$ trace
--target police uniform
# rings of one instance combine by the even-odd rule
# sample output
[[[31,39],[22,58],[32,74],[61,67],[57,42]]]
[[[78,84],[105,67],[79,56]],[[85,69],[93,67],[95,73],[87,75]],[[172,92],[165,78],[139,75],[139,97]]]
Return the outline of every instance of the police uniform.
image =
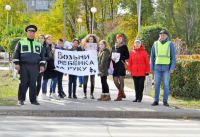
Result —
[[[27,85],[29,85],[29,95],[30,101],[32,104],[39,105],[39,104],[36,100],[36,96],[37,90],[36,83],[40,68],[40,66],[43,66],[43,68],[45,64],[45,60],[43,52],[41,43],[34,39],[25,38],[21,40],[20,40],[16,46],[14,54],[13,61],[15,64],[20,66],[20,70],[19,72],[20,76],[20,80],[18,92],[18,96],[19,104],[23,105],[26,97]],[[30,25],[25,28],[26,33],[28,31],[32,31],[36,32],[37,31],[37,27],[34,25]]]

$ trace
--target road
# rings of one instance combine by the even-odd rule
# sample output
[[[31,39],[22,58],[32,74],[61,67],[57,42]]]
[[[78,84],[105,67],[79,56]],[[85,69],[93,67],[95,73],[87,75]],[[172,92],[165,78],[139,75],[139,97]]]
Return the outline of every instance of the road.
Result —
[[[81,118],[63,117],[57,118],[59,117],[20,117],[0,116],[0,137],[60,137],[118,137],[200,137],[200,120],[195,120],[173,119],[137,119],[131,118],[133,119],[111,118]]]

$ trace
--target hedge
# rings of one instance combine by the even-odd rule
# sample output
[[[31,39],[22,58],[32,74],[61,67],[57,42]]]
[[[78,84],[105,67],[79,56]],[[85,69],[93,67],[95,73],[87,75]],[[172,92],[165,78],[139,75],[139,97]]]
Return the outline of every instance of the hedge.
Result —
[[[169,85],[170,87],[169,91],[172,96],[177,97],[185,97],[200,98],[200,80],[199,82],[200,74],[200,62],[199,60],[189,59],[177,59],[177,62],[175,71],[172,75],[171,73],[170,81]]]
[[[151,53],[151,50],[153,43],[159,39],[159,34],[161,30],[166,30],[166,31],[168,30],[164,27],[159,26],[155,25],[157,26],[148,26],[142,27],[137,36],[137,38],[141,40],[146,51],[147,51],[148,55],[152,54]]]
[[[110,47],[111,49],[113,45],[114,46],[116,42],[116,35],[118,34],[122,34],[124,41],[127,45],[128,41],[128,39],[126,35],[123,31],[119,30],[114,30],[116,31],[112,31],[111,34],[110,32],[106,38],[106,40],[108,44]]]

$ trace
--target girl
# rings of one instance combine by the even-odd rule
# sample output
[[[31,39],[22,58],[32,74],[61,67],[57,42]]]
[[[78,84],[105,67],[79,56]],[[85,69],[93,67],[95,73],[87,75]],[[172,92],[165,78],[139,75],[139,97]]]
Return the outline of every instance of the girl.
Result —
[[[125,60],[129,58],[129,52],[127,46],[126,46],[124,41],[123,40],[123,36],[121,34],[117,34],[119,35],[116,35],[116,43],[112,48],[112,53],[120,53],[120,56],[119,61],[115,61],[117,60],[116,58],[112,58],[112,61],[114,70],[113,74],[113,78],[115,85],[117,88],[119,90],[117,99],[115,99],[115,101],[119,101],[123,99],[121,98],[126,98],[126,96],[124,92],[124,78],[126,74],[126,70],[124,66],[123,62],[125,62]],[[119,81],[120,83],[117,82]]]
[[[86,43],[98,43],[99,39],[96,35],[92,34],[88,35],[84,38],[82,46],[82,48],[84,51],[86,47]],[[90,98],[93,99],[94,99],[93,93],[94,91],[95,77],[95,75],[90,75],[91,87]],[[84,99],[88,98],[87,97],[86,95],[87,91],[87,88],[88,76],[85,76],[83,77],[84,81],[83,87],[84,93]],[[97,46],[97,54],[99,50],[99,49]]]
[[[136,96],[135,100],[132,101],[134,102],[141,102],[142,100],[144,86],[145,76],[149,74],[150,72],[150,66],[147,52],[144,49],[143,45],[142,45],[140,40],[135,40],[133,49],[130,54],[129,61],[129,72],[130,72],[132,77],[133,77],[135,88],[135,92]]]
[[[99,63],[99,72],[98,76],[99,75],[101,79],[102,89],[102,93],[101,97],[96,100],[100,101],[102,100],[103,101],[111,100],[110,94],[109,91],[109,87],[107,83],[108,69],[108,64],[110,55],[110,51],[107,47],[107,44],[105,40],[101,40],[99,44],[100,50],[98,57]]]
[[[42,90],[42,98],[46,100],[50,100],[51,99],[47,96],[46,95],[47,89],[47,85],[48,79],[51,79],[52,81],[52,92],[53,92],[50,96],[55,99],[61,99],[55,94],[56,82],[57,82],[56,71],[54,64],[53,46],[52,40],[52,36],[50,35],[46,35],[45,38],[46,45],[49,46],[50,50],[50,58],[47,62],[47,68],[44,73],[43,79]]]
[[[45,61],[47,62],[49,60],[50,56],[49,53],[50,55],[50,50],[49,46],[46,46],[45,41],[45,36],[42,34],[41,33],[38,37],[38,41],[42,44],[42,49],[44,52]],[[36,97],[38,101],[38,97],[41,87],[41,80],[44,73],[45,72],[40,72],[42,73],[39,73],[37,80],[37,97]]]

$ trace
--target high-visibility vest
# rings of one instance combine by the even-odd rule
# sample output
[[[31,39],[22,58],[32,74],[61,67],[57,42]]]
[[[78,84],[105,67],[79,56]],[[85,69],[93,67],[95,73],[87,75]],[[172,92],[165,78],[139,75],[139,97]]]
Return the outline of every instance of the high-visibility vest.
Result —
[[[170,45],[171,41],[168,41],[164,44],[163,45],[160,41],[156,41],[155,43],[154,41],[155,55],[155,64],[170,64]]]
[[[33,45],[33,50],[32,52],[31,46],[31,42],[26,38],[20,41],[21,47],[21,52],[19,53],[33,53],[31,52],[38,54],[40,54],[42,49],[42,47],[41,43],[34,39],[32,43]]]

